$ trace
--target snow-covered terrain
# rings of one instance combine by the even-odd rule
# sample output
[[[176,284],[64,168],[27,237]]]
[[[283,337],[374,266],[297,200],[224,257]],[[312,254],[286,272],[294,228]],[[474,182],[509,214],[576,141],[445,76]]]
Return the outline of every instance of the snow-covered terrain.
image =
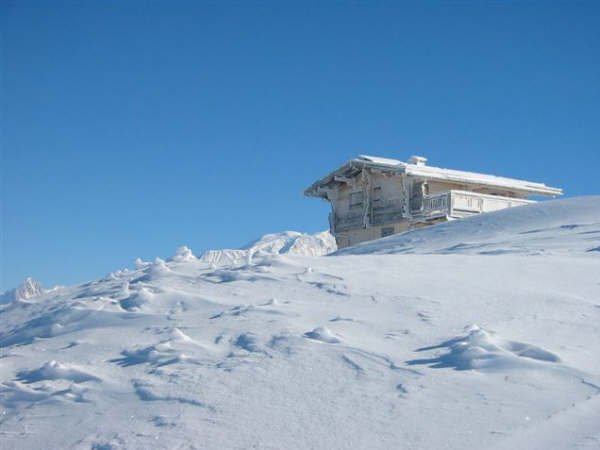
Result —
[[[28,277],[21,285],[16,288],[10,290],[6,292],[0,294],[0,303],[6,303],[15,300],[26,300],[34,298],[39,296],[43,294],[44,290],[41,284],[36,280],[30,277]]]
[[[202,261],[212,263],[216,265],[232,265],[248,263],[255,256],[270,256],[286,254],[290,255],[307,256],[321,256],[332,252],[337,249],[334,237],[327,231],[319,233],[313,235],[291,231],[269,234],[265,235],[259,239],[248,244],[240,249],[231,249],[209,250],[203,253],[199,259]]]
[[[594,197],[582,197],[561,201],[553,201],[529,205],[528,208],[506,209],[490,214],[476,215],[458,224],[450,222],[431,227],[360,244],[351,248],[340,250],[339,254],[474,254],[487,255],[510,254],[536,255],[563,254],[579,254],[587,252],[600,252],[598,245],[598,208],[594,203]]]
[[[466,448],[591,449],[600,447],[600,196],[552,201],[498,212],[391,237],[325,256],[311,256],[310,242],[299,253],[283,250],[288,243],[231,257],[214,251],[198,259],[184,246],[170,260],[138,261],[138,269],[114,272],[99,280],[57,289],[0,306],[0,448],[60,449],[235,448],[292,449],[296,448],[419,449]],[[318,243],[314,254],[326,253]]]

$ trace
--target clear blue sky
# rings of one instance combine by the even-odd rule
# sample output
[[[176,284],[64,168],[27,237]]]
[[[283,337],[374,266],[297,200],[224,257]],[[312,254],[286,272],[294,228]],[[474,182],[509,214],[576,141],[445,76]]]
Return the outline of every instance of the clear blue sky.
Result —
[[[327,203],[302,197],[302,190],[315,179],[356,154],[365,153],[405,159],[412,154],[426,155],[432,165],[491,173],[540,181],[563,188],[567,196],[600,193],[600,1],[305,2],[61,1],[4,1],[0,2],[2,37],[1,71],[2,205],[1,290],[13,287],[29,275],[49,286],[93,279],[131,264],[135,258],[169,257],[178,245],[187,244],[197,253],[208,248],[235,247],[265,233],[291,229],[310,232],[327,229]]]

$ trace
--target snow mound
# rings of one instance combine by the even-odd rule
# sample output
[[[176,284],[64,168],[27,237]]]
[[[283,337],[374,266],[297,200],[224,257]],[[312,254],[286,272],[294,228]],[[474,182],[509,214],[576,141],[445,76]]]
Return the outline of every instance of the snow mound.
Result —
[[[482,369],[514,369],[531,367],[536,362],[560,362],[560,358],[552,353],[536,346],[520,342],[503,339],[492,332],[483,329],[475,324],[467,328],[469,332],[465,337],[458,337],[434,346],[419,348],[417,352],[429,351],[439,349],[447,349],[448,353],[427,359],[417,359],[408,361],[408,365],[428,365],[433,368],[453,368],[457,370]]]
[[[176,249],[176,253],[171,259],[172,261],[181,262],[185,262],[192,261],[196,260],[196,256],[192,253],[191,249],[186,246],[181,246]],[[140,262],[143,264],[142,260]]]
[[[226,265],[236,265],[246,263],[254,256],[269,256],[285,254],[289,255],[308,256],[321,256],[335,251],[337,248],[334,237],[327,231],[314,234],[309,234],[292,231],[286,231],[279,233],[267,234],[239,249],[208,250],[201,255],[199,259],[204,262],[211,263],[219,266]]]
[[[600,234],[600,196],[581,197],[547,201],[469,217],[364,243],[337,251],[335,255],[362,254],[477,254],[487,255],[510,254],[562,254],[566,253],[591,254],[599,254]]]
[[[339,343],[340,339],[335,336],[328,328],[324,327],[317,327],[311,331],[304,333],[304,336],[311,339],[327,343]]]
[[[81,383],[87,381],[100,381],[99,378],[84,371],[66,364],[62,364],[54,360],[51,360],[38,369],[32,370],[25,370],[17,373],[17,378],[21,381],[28,384],[46,380],[53,380],[62,379],[72,381],[76,383]]]
[[[125,310],[130,311],[136,311],[140,309],[144,304],[151,302],[153,295],[147,288],[142,288],[138,291],[129,296],[124,298],[119,301],[120,306]]]
[[[139,349],[127,350],[123,350],[121,353],[122,357],[109,360],[123,367],[133,366],[139,364],[147,364],[159,366],[163,366],[181,361],[185,359],[184,353],[180,353],[167,342]]]

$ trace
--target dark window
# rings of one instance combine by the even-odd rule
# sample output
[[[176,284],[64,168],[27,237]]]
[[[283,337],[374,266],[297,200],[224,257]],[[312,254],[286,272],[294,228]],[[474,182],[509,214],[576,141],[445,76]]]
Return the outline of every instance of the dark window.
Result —
[[[394,227],[385,227],[381,229],[381,237],[385,237],[394,234]]]

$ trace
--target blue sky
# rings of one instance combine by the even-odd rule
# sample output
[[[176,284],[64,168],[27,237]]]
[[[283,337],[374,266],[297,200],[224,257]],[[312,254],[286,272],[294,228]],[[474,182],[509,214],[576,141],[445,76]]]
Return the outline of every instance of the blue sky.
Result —
[[[286,230],[314,232],[327,228],[327,203],[302,197],[302,189],[355,154],[365,153],[405,159],[414,154],[426,155],[432,165],[531,179],[564,188],[566,196],[600,193],[600,2],[503,1],[419,2],[222,2],[113,1],[93,2],[3,1],[0,6],[2,34],[1,159],[2,234],[0,290],[13,287],[29,275],[49,286],[93,279],[131,264],[135,258],[170,257],[177,245],[188,245],[197,253],[208,248],[237,247],[265,233]]]

